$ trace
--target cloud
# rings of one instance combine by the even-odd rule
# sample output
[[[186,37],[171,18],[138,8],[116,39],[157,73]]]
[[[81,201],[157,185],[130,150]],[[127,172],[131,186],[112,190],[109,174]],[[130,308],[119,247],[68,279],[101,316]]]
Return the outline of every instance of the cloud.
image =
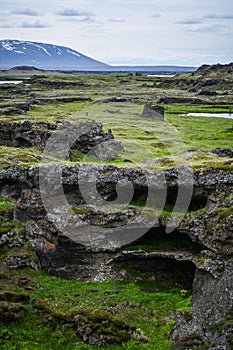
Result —
[[[110,19],[107,21],[114,23],[122,23],[126,22],[126,20],[121,18],[114,18],[116,19],[113,18],[111,19]]]
[[[226,25],[217,24],[215,25],[205,25],[199,26],[189,29],[191,32],[198,32],[213,33],[220,32],[228,27],[224,26]]]
[[[69,8],[66,8],[62,9],[56,12],[59,16],[76,17],[88,16],[87,17],[95,16],[94,14],[87,12],[83,11],[79,11],[75,9]]]
[[[81,18],[75,20],[79,22],[94,23],[95,22],[95,18],[94,20],[91,16],[88,16]]]
[[[233,19],[233,14],[219,14],[209,13],[211,14],[207,14],[199,18],[193,18],[181,20],[179,20],[175,22],[176,24],[193,25],[198,24],[202,24],[208,20],[211,19],[217,19],[226,20]],[[202,27],[205,29],[203,31],[211,31],[211,28],[214,26],[208,25]],[[199,31],[199,29],[199,28],[198,28],[193,31]],[[200,29],[200,30],[201,32],[202,30]]]
[[[33,16],[39,16],[39,13],[35,10],[29,8],[25,8],[25,9],[12,10],[11,13],[14,14],[22,15]]]
[[[211,13],[206,15],[205,14],[204,18],[209,19],[222,19],[224,20],[233,19],[233,14],[217,14]]]
[[[0,28],[10,28],[12,27],[8,24],[2,24],[1,23]]]
[[[38,21],[31,22],[23,21],[20,26],[20,28],[46,28],[50,26],[44,24],[37,20]]]
[[[158,18],[161,17],[161,14],[157,13],[155,13],[150,16],[150,17],[154,18]]]
[[[196,24],[201,24],[202,22],[202,20],[198,19],[188,19],[186,20],[179,20],[174,23],[179,24],[183,24],[187,25]]]
[[[82,16],[78,17],[72,16],[74,17],[63,17],[60,21],[68,23],[97,23],[97,22],[94,17],[88,16]]]

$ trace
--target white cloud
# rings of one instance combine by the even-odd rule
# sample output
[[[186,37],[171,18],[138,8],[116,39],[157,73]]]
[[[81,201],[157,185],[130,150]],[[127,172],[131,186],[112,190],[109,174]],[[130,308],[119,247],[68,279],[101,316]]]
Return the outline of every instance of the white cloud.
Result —
[[[197,24],[201,24],[203,21],[200,19],[188,19],[184,20],[179,20],[174,23],[179,24],[183,24],[188,25]]]
[[[89,12],[81,11],[80,11],[73,8],[64,8],[59,10],[58,9],[57,13],[59,16],[76,17],[81,17],[86,16],[91,17],[89,16],[93,16],[95,15]]]
[[[26,8],[24,9],[12,10],[11,13],[14,14],[22,15],[31,16],[39,16],[39,15],[38,11],[30,8]]]
[[[205,15],[204,18],[209,19],[217,19],[226,20],[233,19],[233,13],[231,14],[215,14],[213,13],[211,14],[212,13]]]
[[[21,28],[46,28],[49,26],[45,24],[40,22],[41,21],[36,20],[38,21],[29,22],[27,21],[23,21],[20,25]]]
[[[126,22],[126,20],[122,18],[114,18],[116,19],[113,18],[111,19],[110,19],[107,21],[114,23],[122,23]]]
[[[189,30],[193,32],[199,32],[210,33],[214,33],[222,31],[228,28],[227,27],[227,26],[219,24],[214,24],[216,25],[202,25],[191,28]]]

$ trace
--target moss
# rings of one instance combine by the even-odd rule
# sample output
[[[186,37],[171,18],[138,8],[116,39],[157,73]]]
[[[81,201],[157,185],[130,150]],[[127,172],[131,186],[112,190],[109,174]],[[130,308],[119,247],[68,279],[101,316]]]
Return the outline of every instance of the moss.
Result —
[[[3,220],[3,216],[7,217],[8,218],[12,218],[12,214],[15,203],[3,197],[0,197],[0,220]]]
[[[93,209],[89,207],[82,207],[76,208],[78,207],[72,207],[72,211],[76,214],[81,215],[86,215],[91,214],[93,213]]]
[[[83,161],[84,158],[84,154],[82,152],[73,150],[71,151],[70,160],[73,162],[79,162]]]
[[[0,301],[0,320],[3,324],[7,324],[8,322],[12,322],[18,320],[16,319],[22,318],[27,310],[27,307],[21,303],[17,302],[14,302]]]
[[[217,210],[217,218],[218,218],[217,220],[228,217],[233,214],[233,206],[229,206],[231,207],[220,208],[222,209]]]
[[[2,291],[4,292],[0,292],[0,301],[6,301],[16,303],[16,302],[27,303],[30,301],[30,295],[28,294],[22,293],[18,293],[11,291]]]
[[[107,343],[120,344],[130,340],[132,336],[133,331],[136,332],[136,328],[128,325],[124,322],[111,314],[109,312],[96,310],[96,311],[83,310],[78,312],[80,313],[75,316],[75,321],[77,329],[77,333],[85,339],[87,337],[95,337],[97,336],[99,343]]]
[[[41,155],[41,151],[38,149],[33,147],[27,148],[19,148],[4,146],[0,146],[0,154],[1,162],[0,169],[5,167],[19,164],[24,165],[37,164],[40,159]]]

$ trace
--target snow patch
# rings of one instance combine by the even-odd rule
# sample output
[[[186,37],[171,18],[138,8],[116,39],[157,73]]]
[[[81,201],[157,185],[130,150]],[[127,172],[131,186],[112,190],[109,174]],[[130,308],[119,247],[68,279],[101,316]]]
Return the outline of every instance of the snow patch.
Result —
[[[76,52],[72,51],[68,49],[66,50],[69,54],[70,53],[78,57],[81,57],[79,56],[81,55]]]
[[[3,48],[9,51],[13,51],[14,50],[14,46],[13,48],[8,42],[3,42],[2,45]]]
[[[62,50],[58,48],[56,48],[57,50],[57,54],[60,55],[62,54]]]
[[[51,56],[51,54],[42,46],[34,43],[28,42],[27,43],[27,44],[37,47],[40,49],[41,49],[49,56]]]

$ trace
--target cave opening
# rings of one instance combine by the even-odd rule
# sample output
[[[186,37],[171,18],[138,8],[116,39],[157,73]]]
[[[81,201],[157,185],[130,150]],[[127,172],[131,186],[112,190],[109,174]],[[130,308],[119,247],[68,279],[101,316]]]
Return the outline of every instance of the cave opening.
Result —
[[[154,281],[157,286],[168,289],[172,290],[177,288],[182,289],[186,289],[192,292],[193,287],[193,283],[196,270],[195,264],[189,261],[176,261],[175,259],[154,257],[152,258],[129,259],[127,262],[126,268],[130,273],[131,276],[134,276],[140,280],[144,278]],[[145,284],[144,282],[141,283]]]
[[[128,245],[123,248],[131,250],[164,251],[188,251],[194,254],[198,254],[205,248],[202,244],[197,242],[193,242],[187,233],[181,232],[177,229],[170,233],[166,233],[166,229],[163,225],[158,227],[154,227],[152,228],[140,238]]]

